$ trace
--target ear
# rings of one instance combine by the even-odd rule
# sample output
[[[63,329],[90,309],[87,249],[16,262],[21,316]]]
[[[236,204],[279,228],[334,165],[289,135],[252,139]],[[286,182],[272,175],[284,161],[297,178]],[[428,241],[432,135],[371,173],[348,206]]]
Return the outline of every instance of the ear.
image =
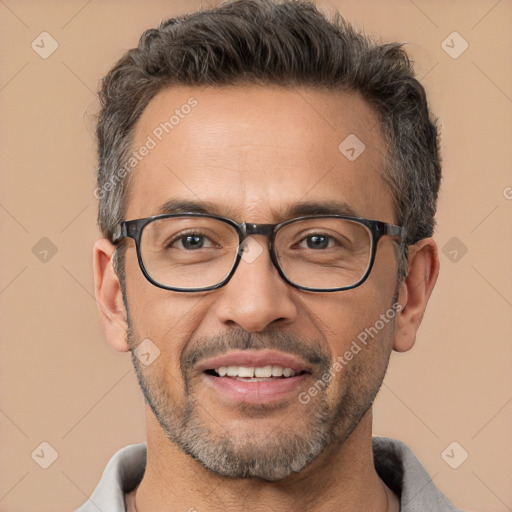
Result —
[[[400,288],[398,301],[401,307],[397,311],[395,323],[395,331],[393,349],[399,352],[409,351],[415,343],[417,331],[420,325],[429,299],[438,277],[439,271],[439,262],[437,246],[432,238],[426,238],[409,247],[408,266],[408,274]]]
[[[125,352],[129,350],[129,346],[127,340],[127,316],[123,301],[121,287],[119,280],[113,268],[112,259],[115,247],[108,239],[103,238],[96,241],[93,250],[93,262],[95,289],[95,294],[97,303],[101,318],[102,326],[105,333],[108,344],[117,351],[121,352]]]

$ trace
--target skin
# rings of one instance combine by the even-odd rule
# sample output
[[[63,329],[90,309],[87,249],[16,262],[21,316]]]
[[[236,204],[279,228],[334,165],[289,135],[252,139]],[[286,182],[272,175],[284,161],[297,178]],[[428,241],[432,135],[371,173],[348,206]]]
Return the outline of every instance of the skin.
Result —
[[[206,442],[228,438],[242,452],[252,442],[266,454],[272,439],[285,443],[288,436],[306,431],[322,406],[329,414],[332,440],[304,469],[277,480],[228,478],[206,468],[172,442],[151,408],[146,404],[148,458],[146,472],[136,494],[137,512],[168,510],[253,511],[398,511],[398,500],[375,473],[371,446],[372,424],[371,402],[383,379],[391,351],[408,351],[412,346],[440,268],[435,241],[426,238],[410,248],[408,276],[397,291],[401,310],[379,333],[308,405],[300,404],[295,395],[273,407],[235,406],[208,387],[194,367],[184,371],[189,379],[187,391],[180,363],[185,355],[201,347],[201,342],[251,334],[263,344],[273,331],[294,337],[303,349],[314,348],[332,363],[346,352],[357,335],[389,309],[395,296],[397,271],[394,244],[387,236],[380,241],[373,270],[365,283],[353,290],[330,293],[315,293],[299,290],[283,282],[270,260],[264,236],[253,237],[264,250],[251,264],[242,260],[230,282],[220,289],[201,293],[177,293],[157,288],[146,280],[138,266],[133,240],[126,241],[126,295],[133,334],[127,338],[127,313],[118,279],[112,267],[113,245],[106,239],[97,240],[93,250],[96,295],[108,344],[119,352],[127,351],[148,337],[160,350],[160,356],[149,367],[137,367],[150,390],[162,400],[161,412],[168,419],[179,417],[189,400],[195,405],[194,413],[210,430]],[[215,202],[219,213],[240,222],[277,223],[283,220],[283,210],[299,201],[343,200],[361,217],[396,223],[391,194],[382,179],[386,146],[373,109],[356,94],[306,89],[245,86],[234,89],[176,87],[161,92],[151,101],[136,126],[133,148],[138,148],[161,122],[193,96],[199,103],[133,170],[125,219],[143,218],[156,214],[163,203],[172,198]],[[353,132],[367,147],[357,160],[350,162],[338,151],[338,144]],[[307,390],[318,377],[316,373],[300,390]]]

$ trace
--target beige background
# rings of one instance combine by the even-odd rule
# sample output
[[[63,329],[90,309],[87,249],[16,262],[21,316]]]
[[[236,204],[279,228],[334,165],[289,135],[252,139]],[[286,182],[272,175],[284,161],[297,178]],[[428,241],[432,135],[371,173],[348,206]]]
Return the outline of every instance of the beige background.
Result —
[[[91,247],[98,234],[95,224],[96,202],[93,196],[95,152],[85,111],[94,112],[96,83],[125,50],[135,45],[142,31],[173,15],[198,8],[200,1],[48,1],[0,0],[1,59],[0,90],[1,189],[0,216],[2,231],[0,278],[1,324],[0,391],[0,511],[69,511],[83,502],[95,487],[109,458],[119,447],[144,440],[143,405],[128,355],[116,354],[105,344],[93,295]],[[441,249],[441,274],[415,348],[408,354],[395,354],[375,408],[375,433],[399,438],[411,446],[437,484],[457,506],[469,511],[495,512],[512,511],[512,371],[512,241],[510,225],[512,217],[512,71],[512,0],[442,0],[330,1],[317,2],[330,12],[336,5],[346,17],[368,33],[406,42],[429,94],[432,107],[441,119],[444,173],[436,237]],[[440,455],[455,440],[470,456],[458,469],[452,469]],[[456,60],[445,52],[441,43],[456,30],[470,46]],[[58,42],[58,49],[45,60],[30,47],[44,30]],[[43,236],[49,238],[58,251],[42,262],[46,241],[33,248]],[[35,463],[49,460],[50,449],[39,444],[48,442],[59,456],[47,470]],[[461,39],[448,40],[454,51],[461,48]],[[452,460],[460,460],[461,448],[455,448]]]

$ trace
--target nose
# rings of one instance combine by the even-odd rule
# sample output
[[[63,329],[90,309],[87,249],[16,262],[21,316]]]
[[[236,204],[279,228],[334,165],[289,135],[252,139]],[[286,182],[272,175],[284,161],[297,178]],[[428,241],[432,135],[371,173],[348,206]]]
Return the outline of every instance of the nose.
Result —
[[[261,235],[248,237],[240,262],[234,274],[226,285],[218,290],[218,299],[215,304],[217,318],[224,324],[232,326],[236,325],[250,332],[259,332],[264,330],[274,323],[285,325],[291,323],[297,318],[298,312],[297,302],[293,300],[297,290],[283,280],[271,261],[267,237]]]

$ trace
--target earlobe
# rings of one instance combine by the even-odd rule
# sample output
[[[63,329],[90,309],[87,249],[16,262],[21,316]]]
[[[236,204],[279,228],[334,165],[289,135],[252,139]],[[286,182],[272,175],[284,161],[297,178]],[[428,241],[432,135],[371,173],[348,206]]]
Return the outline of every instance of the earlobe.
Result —
[[[409,350],[414,346],[417,331],[420,325],[429,299],[438,277],[439,269],[439,262],[437,246],[432,238],[425,238],[409,248],[408,274],[401,286],[398,300],[400,307],[396,317],[393,349],[401,353]]]
[[[125,352],[129,350],[129,346],[127,340],[127,325],[126,312],[123,301],[121,286],[112,264],[112,257],[115,248],[108,239],[103,238],[96,241],[93,250],[93,266],[94,272],[95,294],[103,328],[108,344],[115,350],[121,352]]]

